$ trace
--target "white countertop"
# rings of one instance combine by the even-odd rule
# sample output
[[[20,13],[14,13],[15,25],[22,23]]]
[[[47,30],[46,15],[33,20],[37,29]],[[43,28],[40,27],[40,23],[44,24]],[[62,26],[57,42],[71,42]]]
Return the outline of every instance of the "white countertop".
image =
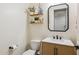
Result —
[[[62,40],[58,39],[54,39],[50,37],[46,37],[48,38],[42,40],[42,42],[45,42],[58,44],[70,46],[74,46],[74,45],[71,40],[67,39],[60,39]]]

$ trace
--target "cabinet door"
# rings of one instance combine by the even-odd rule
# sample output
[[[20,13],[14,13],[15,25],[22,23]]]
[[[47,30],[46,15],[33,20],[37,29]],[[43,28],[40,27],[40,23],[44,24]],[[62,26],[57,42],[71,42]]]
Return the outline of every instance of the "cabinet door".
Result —
[[[42,48],[41,51],[42,49],[42,54],[45,55],[54,55],[54,45],[51,45],[53,44],[43,42],[42,44]]]
[[[57,45],[55,49],[56,54],[59,55],[76,55],[76,49],[74,47],[68,46]]]

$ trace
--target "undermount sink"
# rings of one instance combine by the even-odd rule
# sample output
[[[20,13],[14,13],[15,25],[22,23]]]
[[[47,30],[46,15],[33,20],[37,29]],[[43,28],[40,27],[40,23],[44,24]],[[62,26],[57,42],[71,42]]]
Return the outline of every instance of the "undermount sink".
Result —
[[[70,46],[74,46],[73,42],[71,40],[67,39],[53,39],[52,37],[48,37],[43,40],[42,41],[42,42],[46,42],[51,43],[60,44]]]

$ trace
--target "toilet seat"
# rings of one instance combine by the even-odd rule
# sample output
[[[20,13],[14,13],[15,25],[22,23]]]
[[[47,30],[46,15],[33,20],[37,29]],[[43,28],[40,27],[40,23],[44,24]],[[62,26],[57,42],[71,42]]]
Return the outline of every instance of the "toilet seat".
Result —
[[[26,51],[22,54],[25,55],[35,55],[35,52],[37,51],[33,50],[30,49]]]

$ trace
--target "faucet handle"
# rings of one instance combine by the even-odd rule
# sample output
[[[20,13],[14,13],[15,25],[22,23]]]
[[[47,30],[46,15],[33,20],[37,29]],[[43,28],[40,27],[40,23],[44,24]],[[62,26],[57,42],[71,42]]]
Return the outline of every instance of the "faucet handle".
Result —
[[[55,36],[53,36],[53,39],[55,39]]]

